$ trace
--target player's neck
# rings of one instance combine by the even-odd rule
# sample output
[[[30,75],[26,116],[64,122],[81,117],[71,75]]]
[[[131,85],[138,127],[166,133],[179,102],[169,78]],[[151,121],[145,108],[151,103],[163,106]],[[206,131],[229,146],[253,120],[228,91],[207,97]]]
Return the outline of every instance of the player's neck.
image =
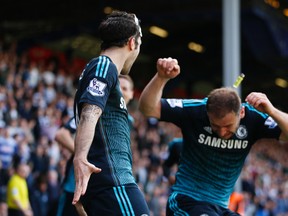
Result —
[[[116,66],[118,71],[120,72],[121,71],[126,60],[126,55],[124,46],[123,48],[116,47],[112,47],[110,48],[100,52],[101,56],[102,55],[108,56],[111,60]]]

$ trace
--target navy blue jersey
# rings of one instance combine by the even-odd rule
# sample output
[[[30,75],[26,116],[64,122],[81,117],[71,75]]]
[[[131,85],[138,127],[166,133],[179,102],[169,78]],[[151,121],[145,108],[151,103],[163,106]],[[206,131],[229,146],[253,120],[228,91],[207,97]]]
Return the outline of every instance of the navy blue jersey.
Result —
[[[65,215],[74,216],[78,215],[74,205],[72,205],[72,203],[75,187],[76,186],[75,181],[74,175],[73,156],[75,155],[72,155],[67,162],[65,172],[65,177],[62,184],[63,190],[59,199],[58,207],[56,216],[61,216],[65,214]],[[76,124],[75,119],[73,116],[63,127],[65,128],[70,132],[72,137],[76,132]]]
[[[96,125],[94,138],[87,157],[89,162],[102,169],[101,173],[92,174],[89,183],[88,188],[93,188],[96,190],[101,188],[97,186],[115,186],[124,184],[135,183],[135,180],[132,174],[132,156],[130,146],[130,131],[128,121],[128,114],[126,104],[120,89],[120,87],[116,65],[106,56],[99,56],[99,57],[91,60],[87,65],[80,76],[78,89],[75,98],[75,110],[76,116],[79,120],[81,113],[82,104],[86,103],[96,105],[102,109],[102,114]],[[91,190],[87,190],[88,194]]]
[[[183,139],[182,137],[180,138],[173,138],[173,140],[168,143],[168,156],[163,163],[163,175],[168,178],[170,174],[170,170],[171,168],[174,164],[178,164],[180,159],[180,156],[183,144]]]
[[[65,177],[63,183],[63,189],[67,192],[74,193],[75,187],[74,169],[73,164],[73,156],[75,155],[72,155],[70,159],[67,162],[66,166]],[[74,117],[70,119],[64,126],[71,134],[72,135],[74,135],[76,132],[76,126],[75,119]]]
[[[199,100],[193,99],[186,100],[174,99],[162,99],[161,120],[171,122],[175,124],[182,129],[183,139],[184,140],[182,154],[176,177],[176,182],[172,189],[177,193],[187,195],[198,201],[206,201],[227,208],[230,194],[232,193],[236,180],[239,176],[246,157],[255,141],[261,138],[279,138],[281,131],[276,122],[269,116],[254,109],[251,105],[244,103],[245,111],[245,117],[241,119],[239,127],[237,131],[230,139],[226,140],[220,138],[212,131],[207,114],[206,107],[207,98]]]
[[[171,167],[175,164],[178,164],[180,157],[181,152],[183,144],[183,139],[182,137],[180,138],[173,138],[173,140],[172,141],[168,143],[168,153],[169,153],[168,157],[165,161],[164,164],[169,167]]]
[[[65,128],[72,134],[70,135],[74,135],[76,132],[76,125],[75,118],[73,117],[71,118],[70,118],[66,124],[65,123],[64,128]]]

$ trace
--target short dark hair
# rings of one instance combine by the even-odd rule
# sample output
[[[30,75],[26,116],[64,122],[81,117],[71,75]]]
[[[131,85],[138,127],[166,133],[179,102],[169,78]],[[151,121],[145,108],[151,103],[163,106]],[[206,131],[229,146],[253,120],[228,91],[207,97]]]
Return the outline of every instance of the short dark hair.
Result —
[[[235,89],[228,87],[223,87],[221,88],[215,89],[213,90],[209,93],[207,102],[206,106],[207,112],[212,114],[220,118],[224,117],[227,113],[233,112],[237,115],[240,111],[241,105],[241,100],[238,94]]]
[[[141,29],[139,24],[140,22],[136,16],[135,14],[122,11],[114,11],[106,17],[101,23],[98,29],[102,42],[101,46],[101,50],[104,50],[108,48],[113,46],[122,47],[128,42],[128,40],[131,36],[135,36],[135,40],[136,39],[141,36]],[[136,41],[137,44],[137,40]]]

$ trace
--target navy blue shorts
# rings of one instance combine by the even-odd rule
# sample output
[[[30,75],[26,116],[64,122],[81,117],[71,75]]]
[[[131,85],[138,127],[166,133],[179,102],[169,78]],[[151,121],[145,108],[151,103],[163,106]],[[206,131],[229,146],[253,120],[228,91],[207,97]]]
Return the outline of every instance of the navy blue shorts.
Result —
[[[78,215],[77,211],[75,207],[72,203],[73,198],[74,194],[74,193],[63,191],[59,199],[58,205],[57,214],[56,216],[61,216],[65,215],[74,216],[78,216]]]
[[[130,184],[122,186],[102,188],[96,191],[86,191],[85,195],[81,197],[81,201],[85,210],[89,216],[109,215],[110,216],[146,216],[150,215],[148,206],[146,202],[143,194],[139,188],[136,184]]]
[[[190,216],[202,215],[205,216],[241,216],[237,213],[233,212],[229,209],[225,208],[205,202],[197,201],[193,199],[192,198],[181,194],[173,193],[169,196],[167,203],[166,210],[166,216],[175,216],[173,215]]]

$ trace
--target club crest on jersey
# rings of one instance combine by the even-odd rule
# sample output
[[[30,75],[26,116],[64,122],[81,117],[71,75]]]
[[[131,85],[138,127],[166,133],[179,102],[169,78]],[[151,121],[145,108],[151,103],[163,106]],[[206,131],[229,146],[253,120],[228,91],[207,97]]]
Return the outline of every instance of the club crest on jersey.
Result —
[[[268,126],[268,128],[272,129],[276,127],[277,125],[277,124],[272,117],[268,117],[265,122],[264,124],[267,126]]]
[[[91,95],[96,96],[104,96],[105,93],[104,90],[106,88],[106,84],[100,81],[95,78],[94,79],[90,81],[89,86],[88,88],[87,86],[87,90]]]
[[[241,125],[240,125],[236,132],[236,134],[237,138],[242,139],[246,138],[247,136],[247,130],[245,126]]]

